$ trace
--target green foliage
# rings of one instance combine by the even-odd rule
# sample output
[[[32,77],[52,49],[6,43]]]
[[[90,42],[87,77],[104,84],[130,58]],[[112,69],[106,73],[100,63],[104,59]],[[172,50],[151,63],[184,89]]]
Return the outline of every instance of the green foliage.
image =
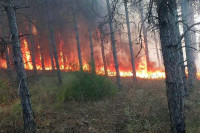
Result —
[[[94,74],[91,74],[87,72],[76,72],[74,73],[70,73],[67,77],[66,82],[62,87],[61,91],[58,96],[61,101],[64,101],[72,99],[78,101],[89,101],[87,100],[93,101],[103,99],[101,98],[112,96],[116,94],[117,92],[117,90],[114,84],[107,78],[103,76],[99,76]]]

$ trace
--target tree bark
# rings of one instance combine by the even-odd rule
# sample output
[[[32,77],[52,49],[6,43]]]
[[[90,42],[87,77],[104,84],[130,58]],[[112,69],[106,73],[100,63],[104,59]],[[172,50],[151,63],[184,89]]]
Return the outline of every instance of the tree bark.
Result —
[[[11,82],[13,79],[12,72],[11,68],[9,55],[8,52],[9,47],[7,47],[5,51],[6,58],[7,70],[8,77],[10,80]]]
[[[34,74],[37,74],[36,62],[35,61],[35,47],[33,37],[32,30],[32,26],[30,18],[29,17],[27,18],[28,20],[29,29],[30,37],[31,51],[31,58],[34,72]]]
[[[145,47],[145,51],[147,66],[147,70],[150,70],[150,64],[149,53],[148,46],[149,46],[148,42],[148,38],[147,31],[145,23],[144,15],[143,6],[142,8],[143,4],[141,0],[139,3],[140,11],[140,15],[142,23],[142,27],[141,27],[143,32],[144,40]]]
[[[187,68],[188,68],[188,84],[190,88],[193,88],[195,83],[196,75],[196,71],[195,60],[194,53],[195,51],[191,48],[196,48],[194,47],[193,47],[192,42],[194,42],[192,37],[193,35],[191,31],[187,32],[187,29],[188,31],[188,26],[190,26],[189,22],[188,22],[190,18],[189,17],[189,0],[181,0],[181,6],[182,20],[184,24],[183,25],[183,30],[184,34],[186,32],[188,33],[186,33],[184,37],[186,50]]]
[[[57,52],[55,39],[54,32],[53,28],[52,27],[50,23],[49,25],[49,29],[51,42],[53,50],[54,57],[56,65],[57,71],[58,80],[61,85],[62,83],[62,78],[59,64],[58,60],[58,56]]]
[[[49,37],[49,51],[51,62],[53,72],[54,70],[55,72],[55,68],[53,56],[52,51],[53,53],[51,43],[51,39]]]
[[[104,68],[105,76],[108,76],[107,66],[106,63],[107,65],[106,61],[105,52],[104,45],[103,32],[102,26],[100,26],[100,31],[101,45],[101,49],[103,62]]]
[[[181,54],[181,53],[177,51],[179,50],[181,46],[179,28],[177,16],[178,16],[177,11],[177,5],[176,0],[161,0],[157,1],[157,7],[158,19],[159,23],[160,35],[162,50],[164,61],[166,76],[166,84],[168,101],[168,105],[171,123],[171,128],[173,133],[184,133],[186,132],[185,127],[185,122],[184,118],[183,105],[182,90],[184,89],[184,85],[183,80],[180,59],[182,55]]]
[[[127,4],[128,1],[126,0],[124,0],[125,11],[126,15],[126,19],[128,34],[129,44],[131,59],[132,67],[133,79],[135,83],[137,80],[136,76],[135,61],[134,56],[132,43],[131,34],[130,28],[129,17],[128,9]]]
[[[195,23],[194,14],[195,16],[193,2],[195,1],[189,0],[188,0],[189,4],[189,16],[190,14],[189,19],[189,23],[190,25],[194,25]],[[195,26],[190,29],[193,31],[190,32],[191,36],[191,40],[192,40],[191,44],[193,48],[198,49],[198,46],[196,34],[194,31],[196,31],[196,27]],[[194,55],[195,61],[195,65],[197,69],[196,62],[197,60],[198,62],[198,51],[193,49],[192,50]]]
[[[184,87],[184,91],[183,89],[182,94],[183,98],[188,96],[189,95],[188,92],[188,82],[186,73],[184,61],[183,50],[181,47],[179,53],[180,51],[180,60],[181,64],[180,62],[181,66],[182,76]],[[180,36],[180,33],[179,34]]]
[[[32,111],[30,96],[28,87],[27,82],[26,73],[24,69],[24,67],[21,49],[20,46],[20,41],[19,36],[16,19],[16,13],[14,5],[9,1],[11,0],[5,0],[5,5],[6,3],[5,9],[7,13],[7,16],[10,30],[12,45],[14,62],[17,74],[18,81],[19,85],[19,92],[21,100],[22,109],[24,122],[24,129],[25,133],[32,133],[36,132],[36,124],[34,120],[33,109]]]
[[[80,42],[79,36],[79,32],[78,28],[75,14],[73,10],[72,9],[73,18],[74,28],[76,35],[77,47],[78,53],[78,57],[79,61],[80,71],[83,71],[83,66],[81,53]]]
[[[91,65],[92,73],[95,74],[95,66],[94,53],[93,42],[92,33],[90,25],[88,25],[88,29],[90,42],[91,58]]]
[[[41,58],[41,63],[43,72],[45,70],[44,57],[43,52],[43,48],[41,48],[41,43],[39,43],[39,51]]]
[[[54,30],[52,26],[52,22],[51,18],[52,20],[49,8],[49,5],[47,5],[48,20],[48,27],[50,36],[49,34],[49,36],[50,38],[53,51],[53,53],[56,65],[57,71],[58,80],[61,85],[62,83],[62,78],[59,64],[58,60],[58,56],[56,47],[56,43],[54,34]],[[51,54],[51,51],[50,52]]]
[[[112,23],[113,19],[112,17],[111,10],[109,0],[106,0],[108,13],[109,19],[109,24],[111,36],[112,51],[113,54],[115,66],[117,79],[118,88],[121,89],[122,87],[121,80],[120,76],[119,67],[117,56],[115,41],[115,38],[113,26],[113,21]]]

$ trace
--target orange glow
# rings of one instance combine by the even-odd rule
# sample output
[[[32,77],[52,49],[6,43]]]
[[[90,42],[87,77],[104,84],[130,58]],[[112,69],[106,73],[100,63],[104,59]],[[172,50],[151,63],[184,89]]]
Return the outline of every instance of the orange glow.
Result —
[[[137,64],[136,69],[137,67],[136,74],[137,78],[146,79],[165,79],[166,77],[165,72],[159,69],[153,69],[147,70],[147,66],[146,57],[144,56],[143,55]],[[78,71],[79,69],[79,64],[77,63],[75,63],[79,61],[75,60],[71,60],[74,61],[73,63],[69,61],[68,57],[62,52],[65,52],[61,49],[64,49],[64,43],[61,39],[60,44],[60,46],[58,50],[58,54],[60,69],[63,71]],[[27,40],[23,38],[23,42],[21,44],[21,49],[23,57],[24,65],[25,69],[28,70],[33,70],[33,67],[31,57],[31,53],[29,49]],[[131,70],[124,70],[120,69],[120,76],[123,77],[132,77],[133,75]],[[42,70],[42,68],[41,63],[37,63],[40,62],[41,62],[41,54],[40,47],[38,44],[37,48],[40,52],[39,53],[39,61],[36,60],[36,66],[37,70]],[[108,76],[112,76],[110,77],[116,76],[116,73],[114,67],[109,67],[108,65]],[[97,67],[96,68],[96,73],[99,75],[104,75],[104,68],[103,66],[99,66]],[[3,57],[3,60],[1,57],[0,62],[1,68],[7,69],[6,61]],[[84,62],[83,65],[83,70],[85,71],[89,71],[91,70],[90,65],[86,62]],[[47,63],[45,63],[45,70],[50,71],[48,70],[52,70],[51,62],[50,61]],[[198,72],[197,75],[198,79],[200,79],[200,72]],[[10,49],[8,49],[9,54],[10,53]]]
[[[21,49],[23,57],[24,64],[24,68],[29,70],[33,70],[32,60],[31,59],[31,55],[28,47],[28,43],[26,39],[24,39],[22,44]]]
[[[145,79],[165,79],[165,72],[158,70],[152,70],[148,71],[147,68],[146,58],[144,55],[141,59],[141,60],[138,66],[136,71],[136,75],[138,78]],[[133,75],[134,74],[130,71],[124,71],[120,70],[120,76],[123,77],[132,77]],[[116,74],[115,70],[110,70],[112,69],[108,68],[108,75],[111,76],[116,76]],[[97,74],[102,75],[104,75],[104,68],[103,66],[99,69],[97,69]]]
[[[33,35],[37,35],[38,32],[35,26],[32,26],[32,31]]]
[[[3,69],[7,68],[7,64],[5,59],[2,59],[0,60],[1,68],[5,68]]]

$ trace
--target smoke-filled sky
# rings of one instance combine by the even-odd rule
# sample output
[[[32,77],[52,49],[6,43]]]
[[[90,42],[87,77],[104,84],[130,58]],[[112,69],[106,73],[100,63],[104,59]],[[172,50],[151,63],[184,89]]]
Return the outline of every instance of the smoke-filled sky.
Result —
[[[29,6],[29,8],[17,10],[17,18],[19,30],[20,34],[25,34],[29,33],[28,21],[27,17],[31,21],[34,34],[34,38],[36,57],[38,64],[40,64],[39,57],[40,52],[37,47],[40,46],[44,56],[46,65],[49,66],[50,59],[49,46],[50,42],[48,25],[50,24],[53,26],[54,32],[57,48],[58,54],[60,51],[64,52],[68,62],[72,63],[74,62],[78,63],[78,56],[76,42],[76,37],[74,28],[73,15],[74,13],[77,23],[79,32],[81,49],[82,53],[83,62],[86,63],[90,62],[90,44],[88,32],[89,26],[92,30],[94,45],[95,60],[96,66],[102,66],[102,60],[100,44],[99,39],[97,39],[98,27],[100,23],[104,23],[104,29],[106,36],[105,40],[105,44],[106,58],[109,66],[114,68],[111,45],[110,40],[110,32],[108,26],[108,20],[106,2],[105,0],[21,0],[16,2],[16,5],[22,5]],[[127,70],[131,70],[130,55],[128,40],[127,30],[125,20],[125,11],[123,2],[120,0],[118,4],[117,4],[114,17],[116,21],[114,21],[115,35],[116,44],[120,69]],[[138,5],[129,5],[129,13],[134,51],[135,57],[140,50],[140,29],[142,23]],[[146,27],[148,30],[148,42],[149,54],[152,68],[156,68],[160,66],[159,65],[156,50],[155,40],[158,41],[158,50],[161,62],[162,61],[160,45],[159,40],[159,31],[155,30],[156,35],[155,37],[152,31],[152,26],[145,22]],[[143,0],[144,17],[146,18],[148,7],[148,3]],[[140,62],[144,55],[144,47],[141,52],[136,59],[136,64]],[[195,18],[197,22],[200,21],[197,12]],[[8,34],[8,28],[5,28],[7,32],[4,33]],[[196,35],[199,41],[199,34]],[[143,46],[144,41],[141,41]]]

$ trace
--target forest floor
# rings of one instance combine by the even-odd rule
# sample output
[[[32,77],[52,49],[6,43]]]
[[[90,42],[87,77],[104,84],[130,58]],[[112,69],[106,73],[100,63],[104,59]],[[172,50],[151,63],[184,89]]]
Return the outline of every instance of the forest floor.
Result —
[[[132,85],[132,79],[126,78],[123,79],[123,83],[124,87],[116,96],[104,99],[104,100],[92,102],[84,102],[68,101],[64,103],[59,101],[57,97],[58,91],[63,88],[58,85],[56,76],[48,73],[34,77],[29,78],[29,86],[31,93],[32,104],[37,124],[38,132],[45,133],[65,133],[63,132],[70,133],[168,133],[170,129],[170,124],[169,120],[165,84],[163,80],[139,80],[137,85]],[[17,92],[17,85],[11,84],[8,87],[3,79],[0,91],[0,113],[0,133],[7,133],[22,132],[23,128],[23,121],[22,119],[20,101]],[[197,88],[185,102],[185,108],[187,131],[189,133],[200,133],[200,87]],[[112,79],[114,83],[116,81]]]

